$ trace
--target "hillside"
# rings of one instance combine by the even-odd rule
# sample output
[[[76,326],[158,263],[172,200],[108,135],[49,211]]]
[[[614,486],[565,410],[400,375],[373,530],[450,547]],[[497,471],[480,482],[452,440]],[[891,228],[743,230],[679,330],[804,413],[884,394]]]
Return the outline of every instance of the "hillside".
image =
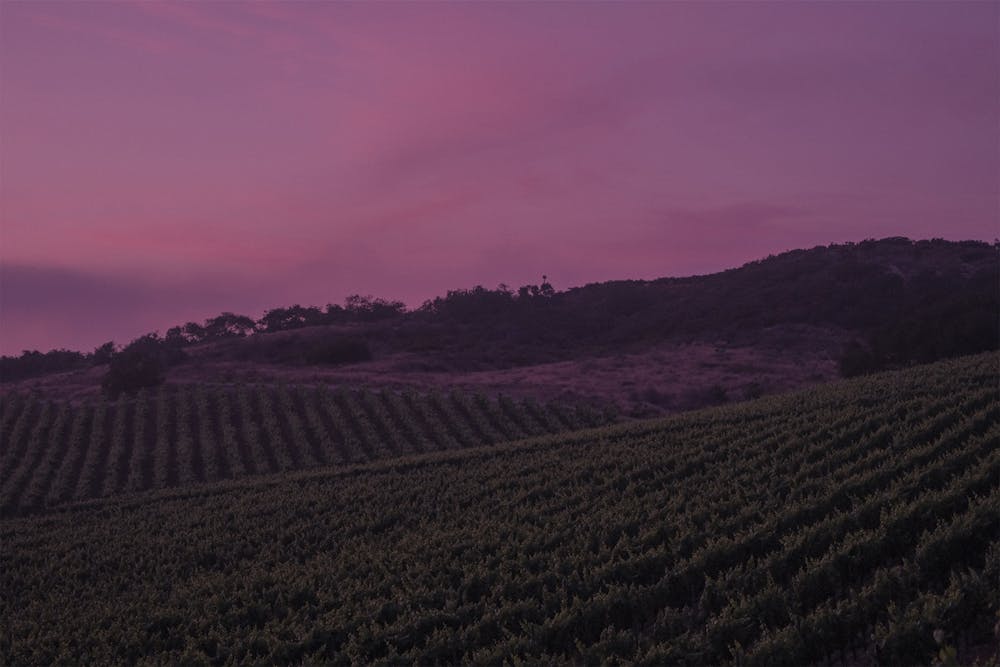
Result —
[[[140,392],[136,398],[76,404],[20,394],[0,397],[0,516],[23,513],[70,501],[329,465],[346,465],[421,453],[476,447],[609,423],[615,417],[583,406],[567,406],[457,392],[428,394],[335,390],[327,388],[193,385]]]
[[[454,290],[407,313],[399,303],[353,297],[342,306],[273,308],[257,320],[231,315],[171,328],[166,339],[183,348],[185,358],[167,371],[167,383],[221,382],[327,384],[427,391],[451,389],[598,405],[616,404],[627,414],[640,418],[802,388],[839,377],[995,349],[1000,338],[995,312],[1000,311],[1000,264],[995,247],[981,242],[917,241],[895,238],[785,252],[727,271],[704,276],[605,282],[556,292],[548,283],[520,288]],[[0,375],[6,382],[0,391],[36,389],[47,395],[77,399],[97,396],[106,366],[93,366],[83,357],[37,355],[20,364],[6,357]],[[54,367],[65,370],[28,379],[18,368],[43,372]]]
[[[997,354],[986,354],[836,383],[791,395],[500,446],[430,454],[340,469],[296,473],[83,502],[30,517],[0,520],[0,655],[10,664],[173,662],[187,663],[488,664],[517,659],[538,663],[741,664],[928,664],[937,651],[935,633],[963,659],[987,656],[1000,599],[1000,402]]]

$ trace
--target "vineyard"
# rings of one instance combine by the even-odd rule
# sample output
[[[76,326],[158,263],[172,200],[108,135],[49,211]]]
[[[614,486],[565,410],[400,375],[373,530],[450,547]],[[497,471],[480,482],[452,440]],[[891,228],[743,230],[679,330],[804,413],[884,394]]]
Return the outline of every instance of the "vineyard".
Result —
[[[496,664],[521,660],[541,664],[931,664],[943,646],[989,658],[1000,599],[1000,405],[995,353],[847,381],[798,393],[675,416],[469,449],[478,434],[486,442],[554,429],[555,413],[517,410],[478,399],[264,392],[260,389],[147,396],[131,404],[77,410],[49,403],[4,404],[4,496],[7,506],[32,507],[126,489],[172,487],[191,477],[208,480],[323,463],[373,459],[397,451],[415,455],[359,466],[285,472],[244,480],[117,496],[0,521],[0,662],[15,664],[89,663],[276,664]]]
[[[264,387],[211,388],[196,386],[162,388],[156,393],[140,393],[137,398],[80,406],[46,401],[34,395],[13,395],[0,398],[0,515],[11,515],[75,500],[312,467],[361,463],[385,458],[486,445],[605,424],[612,420],[608,414],[583,406],[542,405],[530,399],[518,401],[502,396],[493,401],[482,395],[458,392],[426,394],[338,390],[321,387]]]

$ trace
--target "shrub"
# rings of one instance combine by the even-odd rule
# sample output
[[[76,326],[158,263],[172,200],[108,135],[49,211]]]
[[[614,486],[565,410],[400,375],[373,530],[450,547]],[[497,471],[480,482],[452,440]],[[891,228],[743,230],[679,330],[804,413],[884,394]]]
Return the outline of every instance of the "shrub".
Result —
[[[182,358],[184,353],[174,346],[169,345],[155,334],[148,334],[135,340],[111,358],[108,372],[102,380],[102,388],[112,399],[123,393],[132,393],[142,388],[159,385],[164,381],[166,368]]]

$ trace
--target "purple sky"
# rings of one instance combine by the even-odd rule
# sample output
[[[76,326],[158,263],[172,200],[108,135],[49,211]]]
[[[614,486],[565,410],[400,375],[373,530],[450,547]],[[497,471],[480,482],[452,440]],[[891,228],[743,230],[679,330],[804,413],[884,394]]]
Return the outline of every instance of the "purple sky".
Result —
[[[64,346],[80,350],[233,309],[256,317],[273,305],[338,303],[351,292],[398,298],[415,305],[450,288],[537,282],[545,272],[558,289],[594,281],[710,272],[789,248],[893,235],[991,240],[1000,234],[1000,6],[997,2],[444,4],[5,2],[0,10],[0,353]]]

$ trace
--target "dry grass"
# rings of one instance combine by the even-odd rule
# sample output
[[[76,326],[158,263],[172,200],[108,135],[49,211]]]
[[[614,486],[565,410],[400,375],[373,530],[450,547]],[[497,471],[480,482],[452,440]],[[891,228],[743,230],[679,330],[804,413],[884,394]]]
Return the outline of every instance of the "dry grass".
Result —
[[[838,378],[834,356],[845,335],[831,330],[782,328],[763,332],[759,338],[738,343],[712,342],[666,343],[639,352],[599,356],[498,370],[463,372],[422,370],[435,367],[434,360],[414,353],[389,355],[369,362],[331,367],[263,364],[213,359],[211,355],[194,354],[188,362],[169,371],[168,382],[325,384],[395,388],[440,389],[455,387],[494,395],[529,396],[542,400],[584,401],[603,405],[615,403],[629,416],[651,416],[786,391]],[[97,399],[102,368],[39,377],[13,385],[3,385],[0,391],[37,390],[48,396],[74,400]]]

